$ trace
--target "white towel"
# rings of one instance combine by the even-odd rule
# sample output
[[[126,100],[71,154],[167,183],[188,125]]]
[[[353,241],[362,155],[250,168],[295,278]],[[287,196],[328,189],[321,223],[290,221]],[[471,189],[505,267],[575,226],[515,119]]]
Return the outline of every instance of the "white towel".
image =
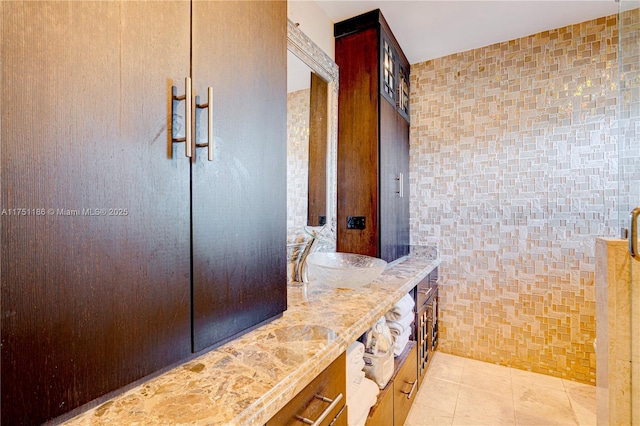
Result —
[[[349,404],[352,399],[357,397],[357,391],[360,385],[365,378],[365,371],[360,371],[355,375],[350,378],[352,379],[347,379],[347,403]]]
[[[347,349],[346,358],[346,363],[348,367],[351,364],[358,363],[361,358],[363,357],[365,350],[364,344],[358,341],[353,342]]]
[[[397,337],[396,337],[394,345],[394,356],[396,357],[400,355],[404,350],[409,341],[411,332],[411,328],[407,328],[405,332],[401,335]]]
[[[412,311],[407,313],[397,321],[388,321],[387,324],[390,330],[392,335],[395,337],[402,335],[406,330],[406,329],[411,327],[411,325],[415,319],[414,313]]]
[[[357,380],[361,375],[360,373],[364,373],[363,370],[365,363],[364,359],[360,358],[359,362],[352,364],[348,365],[346,371],[346,380],[348,384]]]
[[[356,425],[364,425],[369,412],[372,406],[375,405],[379,389],[376,383],[370,380],[365,378],[358,386],[355,391],[356,393],[354,398],[348,397],[348,422],[349,426]]]
[[[409,293],[408,293],[390,309],[385,316],[388,320],[397,321],[407,313],[413,310],[415,303],[413,299]]]

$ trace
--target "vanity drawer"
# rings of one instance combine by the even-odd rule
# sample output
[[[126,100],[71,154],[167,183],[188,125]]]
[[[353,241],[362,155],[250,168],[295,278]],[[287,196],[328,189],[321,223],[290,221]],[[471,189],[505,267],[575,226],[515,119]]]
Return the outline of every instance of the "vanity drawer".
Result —
[[[416,289],[417,292],[416,303],[417,310],[419,310],[436,291],[438,286],[438,269],[437,267],[431,272],[417,284]]]
[[[398,372],[393,384],[394,390],[394,425],[403,425],[415,398],[418,390],[417,373],[417,345],[413,344],[406,360]]]
[[[314,422],[323,417],[319,425],[347,426],[346,389],[346,355],[343,353],[284,407],[267,422],[267,426],[293,425],[298,426],[304,424],[303,418]]]

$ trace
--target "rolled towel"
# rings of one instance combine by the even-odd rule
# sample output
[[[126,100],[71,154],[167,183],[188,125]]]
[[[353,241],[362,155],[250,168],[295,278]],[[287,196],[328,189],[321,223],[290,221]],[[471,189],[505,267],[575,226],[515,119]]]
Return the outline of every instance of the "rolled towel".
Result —
[[[387,324],[390,330],[392,335],[395,337],[399,336],[403,334],[408,327],[409,329],[415,318],[413,311],[407,313],[397,321],[387,321]]]
[[[413,299],[409,293],[408,293],[390,309],[385,316],[388,320],[397,321],[407,313],[413,310],[415,303]]]
[[[360,377],[366,362],[361,357],[358,363],[351,364],[347,366],[346,371],[346,380],[348,384],[355,381]]]
[[[403,334],[397,337],[396,337],[394,345],[394,356],[396,357],[400,355],[404,350],[409,341],[411,333],[411,329],[409,327]]]
[[[351,377],[351,380],[347,379],[347,403],[350,403],[351,399],[359,397],[357,391],[360,385],[365,378],[365,371],[361,371],[356,375]]]
[[[364,344],[358,341],[353,342],[347,349],[346,358],[346,363],[348,367],[350,364],[359,363],[359,360],[363,357],[365,350]]]
[[[348,425],[363,425],[372,406],[375,405],[379,389],[376,383],[366,378],[358,385],[356,391],[358,395],[354,398],[348,398]]]

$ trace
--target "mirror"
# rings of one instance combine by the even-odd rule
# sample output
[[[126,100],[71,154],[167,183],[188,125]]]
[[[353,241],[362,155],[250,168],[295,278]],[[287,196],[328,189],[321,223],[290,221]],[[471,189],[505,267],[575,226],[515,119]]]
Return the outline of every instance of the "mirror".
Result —
[[[287,65],[288,83],[287,204],[288,247],[291,248],[304,245],[309,236],[303,231],[307,227],[316,227],[324,225],[323,235],[332,237],[335,242],[337,207],[337,114],[338,90],[338,68],[334,61],[300,30],[293,22],[288,20],[288,52]],[[289,250],[290,261],[293,252]]]
[[[301,228],[305,226],[320,226],[326,223],[332,228],[336,218],[336,165],[338,68],[335,63],[289,19],[288,24],[288,55],[287,59],[288,87],[288,208],[288,228]]]

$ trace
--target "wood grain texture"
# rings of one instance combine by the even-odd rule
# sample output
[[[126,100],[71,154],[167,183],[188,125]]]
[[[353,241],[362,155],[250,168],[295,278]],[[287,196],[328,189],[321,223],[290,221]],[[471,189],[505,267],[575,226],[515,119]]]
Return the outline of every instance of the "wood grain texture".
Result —
[[[287,10],[285,1],[193,2],[192,74],[195,93],[205,95],[208,86],[213,87],[213,102],[214,162],[206,161],[206,149],[198,149],[192,168],[193,275],[193,337],[194,351],[217,345],[265,320],[280,315],[286,308],[286,71]],[[206,135],[206,125],[202,124],[202,133]]]
[[[366,423],[369,426],[386,426],[393,425],[393,382],[389,382],[385,388],[380,391],[376,404],[370,410]]]
[[[183,156],[168,157],[170,85],[181,83],[189,72],[189,4],[184,2],[116,2],[36,1],[32,2],[2,2],[2,76],[1,193],[3,209],[44,209],[45,215],[2,215],[1,235],[2,337],[2,424],[39,424],[190,355],[189,214],[189,163]],[[99,216],[83,214],[82,209],[104,209]]]
[[[323,411],[328,407],[329,403],[320,400],[314,396],[319,395],[333,400],[341,393],[343,398],[326,417],[321,425],[325,426],[330,424],[340,411],[346,404],[346,354],[342,353],[334,362],[321,373],[308,385],[302,390],[283,408],[267,422],[267,426],[283,426],[287,425],[296,426],[301,424],[301,421],[296,418],[296,414],[314,421],[319,418]],[[344,412],[336,422],[336,426],[342,425],[346,425],[347,416]]]
[[[414,382],[417,381],[417,347],[414,342],[410,341],[408,346],[403,353],[396,360],[397,375],[394,379],[393,383],[394,391],[394,418],[393,425],[403,425],[414,401],[417,393],[417,389],[411,394],[411,398],[407,398],[408,396],[405,392],[409,392]]]
[[[378,141],[378,103],[380,97],[378,83],[378,31],[374,28],[336,39],[335,54],[337,63],[340,69],[340,84],[338,114],[338,163],[337,250],[374,256],[379,256],[378,179],[379,162]],[[346,229],[347,216],[366,216],[366,226],[364,230]]]
[[[327,170],[329,101],[328,83],[312,71],[311,76],[310,99],[309,136],[309,162],[308,185],[308,212],[307,225],[312,226],[320,226],[320,216],[327,217]]]
[[[336,39],[336,62],[340,68],[339,116],[338,125],[338,235],[337,247],[339,251],[358,253],[393,261],[409,253],[409,124],[399,113],[395,104],[390,102],[381,94],[379,81],[382,31],[380,27],[370,28],[372,22],[377,26],[388,28],[381,14],[377,11],[353,19],[345,25],[335,24],[349,34]],[[364,230],[347,229],[347,216],[365,216],[366,226]],[[392,35],[386,38],[398,49],[399,60],[405,60]],[[400,194],[400,175],[402,175],[402,198]],[[359,29],[359,32],[349,32],[351,27]]]

